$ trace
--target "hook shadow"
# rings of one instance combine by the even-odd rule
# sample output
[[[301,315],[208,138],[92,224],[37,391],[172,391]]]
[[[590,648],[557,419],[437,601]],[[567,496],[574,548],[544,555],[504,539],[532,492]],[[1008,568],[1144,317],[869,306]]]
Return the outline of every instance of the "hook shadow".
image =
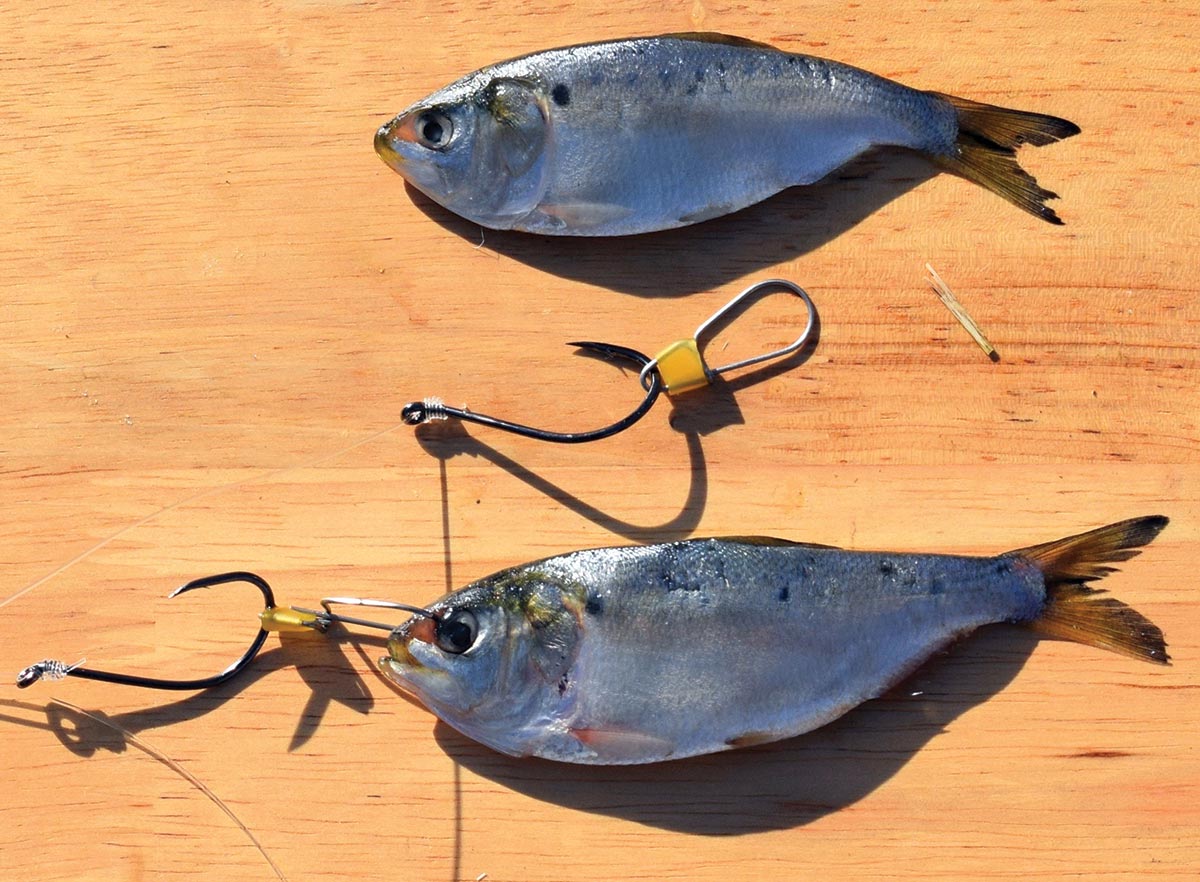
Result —
[[[53,702],[38,706],[23,702],[7,704],[24,709],[36,708],[45,712],[46,723],[3,717],[7,721],[50,730],[71,752],[87,758],[100,751],[123,752],[128,746],[125,732],[135,736],[147,730],[195,719],[217,709],[237,695],[271,674],[292,666],[312,691],[298,718],[288,750],[300,748],[314,735],[331,703],[335,702],[366,716],[374,706],[374,700],[344,653],[339,651],[330,656],[330,639],[313,640],[304,635],[280,633],[281,646],[259,654],[254,664],[233,681],[203,690],[180,700],[114,715],[89,709],[90,717]],[[335,643],[340,647],[344,642],[384,644],[386,639],[368,635],[354,634],[352,641],[347,633],[337,635]]]
[[[684,436],[688,450],[690,482],[688,492],[677,514],[657,524],[638,524],[613,515],[582,499],[475,437],[459,421],[427,422],[415,428],[414,435],[423,450],[439,462],[443,501],[447,498],[449,489],[444,464],[456,456],[478,457],[502,469],[540,493],[608,531],[633,541],[662,541],[685,538],[693,532],[703,516],[708,497],[708,473],[701,438],[728,426],[743,425],[745,420],[737,401],[737,392],[750,385],[780,376],[809,360],[821,339],[821,313],[813,312],[811,332],[804,345],[787,357],[734,378],[714,377],[709,385],[695,394],[673,398],[669,425]],[[443,510],[443,533],[449,535],[448,511]],[[449,573],[450,549],[446,547],[446,564]],[[584,357],[595,354],[581,351]]]
[[[625,237],[556,237],[509,231],[483,230],[485,247],[546,273],[641,297],[674,297],[719,288],[752,272],[806,255],[861,223],[867,217],[938,173],[928,161],[910,152],[885,148],[855,160],[817,184],[793,188],[733,214],[679,229]],[[477,247],[482,227],[443,208],[406,182],[405,186],[414,205],[436,223]]]
[[[639,524],[617,517],[582,499],[489,445],[470,435],[461,423],[449,422],[423,425],[415,432],[417,440],[426,452],[443,463],[456,456],[478,457],[498,467],[559,504],[612,533],[634,541],[662,541],[689,535],[698,524],[705,508],[707,497],[707,469],[698,431],[688,431],[685,435],[690,465],[690,481],[687,494],[677,514],[658,524]],[[443,498],[447,498],[447,483],[443,478]]]
[[[782,742],[725,753],[645,766],[577,766],[536,759],[517,759],[498,754],[471,741],[439,721],[433,732],[444,752],[479,776],[539,800],[673,831],[714,836],[744,834],[801,827],[859,801],[890,779],[922,748],[964,712],[1001,691],[1017,674],[1037,641],[1036,636],[1011,626],[994,626],[977,633],[966,646],[936,657],[889,694],[865,704],[821,729]]]
[[[415,428],[415,437],[425,451],[439,461],[443,502],[448,498],[448,480],[444,465],[448,459],[462,455],[481,458],[506,471],[539,492],[610,532],[634,541],[665,541],[691,535],[704,513],[707,497],[707,467],[700,439],[725,427],[746,423],[735,396],[741,389],[779,376],[802,365],[810,359],[820,339],[821,327],[819,312],[813,311],[811,332],[802,347],[782,360],[764,365],[730,380],[717,376],[702,390],[673,399],[669,422],[672,427],[684,436],[688,451],[690,482],[687,494],[677,514],[658,524],[638,524],[616,517],[585,501],[467,432],[465,426],[457,421],[426,423]],[[443,508],[443,535],[449,535],[448,512]],[[594,352],[580,351],[581,356],[594,357]],[[449,552],[447,547],[446,560],[449,569]]]

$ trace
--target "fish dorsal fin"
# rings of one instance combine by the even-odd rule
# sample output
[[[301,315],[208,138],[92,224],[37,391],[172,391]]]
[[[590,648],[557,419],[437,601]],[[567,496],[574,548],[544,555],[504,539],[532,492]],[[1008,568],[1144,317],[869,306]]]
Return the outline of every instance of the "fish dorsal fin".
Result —
[[[775,47],[765,43],[738,36],[724,34],[716,32],[675,32],[661,35],[661,38],[671,38],[743,48],[767,49],[779,52]]]
[[[838,547],[824,544],[796,541],[764,536],[726,536],[720,538],[725,541],[764,547],[793,547],[832,550],[842,550]]]

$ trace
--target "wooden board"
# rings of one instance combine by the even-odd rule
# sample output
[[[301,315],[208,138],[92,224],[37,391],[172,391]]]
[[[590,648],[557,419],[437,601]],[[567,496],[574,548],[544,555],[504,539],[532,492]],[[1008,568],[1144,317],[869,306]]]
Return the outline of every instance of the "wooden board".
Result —
[[[499,567],[574,548],[710,534],[759,533],[853,547],[984,553],[1034,543],[1129,516],[1161,512],[1174,520],[1159,540],[1106,584],[1164,628],[1176,663],[1164,669],[1000,626],[962,644],[894,692],[821,731],[781,744],[651,768],[583,769],[502,758],[457,736],[379,679],[376,635],[274,639],[246,679],[209,693],[174,695],[71,680],[0,692],[2,877],[13,880],[174,878],[491,880],[1195,878],[1200,869],[1198,740],[1200,499],[1197,67],[1200,25],[1193,3],[1031,2],[734,5],[609,2],[499,4],[283,2],[223,5],[147,0],[136,3],[16,4],[0,11],[2,365],[7,415],[2,433],[0,671],[47,657],[169,676],[206,675],[234,658],[254,629],[255,592],[232,587],[165,601],[168,590],[193,577],[244,567],[263,574],[289,604],[345,593],[421,603]],[[882,155],[734,216],[671,233],[620,241],[569,241],[481,231],[410,191],[371,151],[374,129],[401,108],[470,69],[529,50],[596,38],[713,29],[844,60],[924,88],[1071,117],[1083,134],[1021,156],[1040,181],[1060,193],[1064,228],[1043,224],[913,156]],[[624,436],[564,449],[484,430],[416,434],[398,421],[404,402],[429,395],[552,428],[586,428],[630,409],[639,392],[631,373],[571,355],[565,341],[595,338],[651,351],[690,330],[744,285],[776,275],[805,284],[821,310],[821,342],[802,363],[661,404]],[[795,334],[798,311],[777,297],[743,317],[718,345],[722,354],[783,344]],[[924,264],[932,262],[995,344],[1002,359],[990,363],[927,287]]]

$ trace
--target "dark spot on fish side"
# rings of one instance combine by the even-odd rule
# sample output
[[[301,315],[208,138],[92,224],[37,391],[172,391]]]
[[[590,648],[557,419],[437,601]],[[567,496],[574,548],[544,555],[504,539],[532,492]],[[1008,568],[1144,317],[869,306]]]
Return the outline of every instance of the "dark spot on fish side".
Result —
[[[1009,575],[1013,570],[1013,561],[1006,559],[997,561],[994,570],[998,575]]]
[[[560,83],[554,86],[550,95],[557,106],[564,107],[569,105],[571,98],[570,89],[566,84]]]
[[[884,575],[892,575],[895,571],[895,565],[890,561],[884,561],[880,563],[879,568],[880,573]]]
[[[778,595],[779,602],[788,602],[790,598],[790,590],[787,585],[783,585],[780,589]]]
[[[557,685],[558,694],[561,696],[565,694],[569,686],[569,674],[564,673]]]
[[[943,594],[946,588],[944,580],[939,576],[934,576],[930,584],[929,593],[934,596]]]
[[[589,594],[586,599],[585,612],[591,615],[599,615],[603,613],[604,609],[604,603],[603,598],[595,594]]]
[[[695,72],[695,81],[698,83],[703,83],[705,79],[706,73],[704,68],[697,68]]]

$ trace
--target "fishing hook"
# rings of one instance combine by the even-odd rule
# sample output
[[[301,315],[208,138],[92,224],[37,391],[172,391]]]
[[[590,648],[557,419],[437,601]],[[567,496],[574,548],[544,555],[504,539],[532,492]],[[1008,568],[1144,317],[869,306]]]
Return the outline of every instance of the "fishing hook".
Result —
[[[640,404],[626,417],[600,429],[570,433],[545,430],[486,415],[469,409],[447,406],[439,397],[406,403],[401,412],[403,422],[415,426],[431,421],[453,418],[494,428],[537,440],[561,443],[578,443],[597,440],[614,435],[630,427],[646,414],[662,392],[677,394],[711,383],[718,375],[771,360],[781,359],[800,350],[809,341],[815,325],[817,311],[806,291],[792,282],[781,279],[768,279],[749,286],[701,324],[692,337],[672,343],[653,358],[628,347],[596,342],[576,342],[571,345],[615,359],[624,359],[640,365],[639,380],[646,393]],[[807,322],[799,338],[787,346],[714,368],[705,363],[699,340],[727,326],[753,300],[776,288],[782,288],[803,300],[807,310]]]
[[[561,432],[541,429],[490,416],[467,409],[447,406],[438,398],[427,398],[422,401],[408,403],[402,408],[401,417],[406,424],[415,426],[431,421],[453,418],[494,428],[537,440],[559,443],[578,443],[599,440],[623,431],[637,422],[649,411],[663,390],[661,381],[656,375],[644,385],[646,393],[640,404],[624,418],[602,428],[579,432]],[[613,359],[624,359],[634,363],[643,369],[653,361],[650,357],[629,347],[586,341],[567,344],[588,351],[595,352]]]
[[[54,680],[70,676],[122,685],[168,690],[202,690],[223,684],[247,668],[262,648],[269,632],[325,631],[335,622],[358,625],[391,631],[396,626],[336,614],[329,608],[333,604],[345,604],[402,610],[429,618],[439,627],[444,620],[437,613],[425,608],[396,602],[344,597],[326,598],[321,601],[322,611],[277,606],[271,587],[262,577],[250,572],[237,571],[196,579],[176,589],[167,597],[172,598],[192,590],[235,582],[248,582],[260,590],[265,602],[265,608],[259,615],[260,626],[250,645],[240,658],[221,672],[209,677],[184,680],[175,680],[89,669],[82,666],[82,661],[71,665],[49,659],[38,662],[22,670],[17,676],[16,685],[23,689],[44,678]]]

